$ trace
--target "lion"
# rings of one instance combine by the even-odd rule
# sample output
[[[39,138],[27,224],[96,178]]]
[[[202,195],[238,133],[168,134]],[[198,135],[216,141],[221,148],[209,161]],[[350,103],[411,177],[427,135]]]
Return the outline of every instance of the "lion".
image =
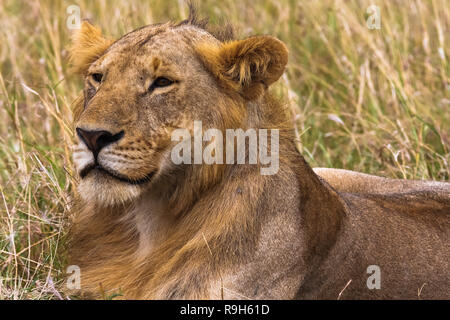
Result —
[[[84,80],[84,89],[74,108],[75,143],[73,157],[79,180],[69,235],[68,263],[81,269],[81,296],[97,298],[118,294],[123,299],[450,299],[449,245],[450,223],[450,183],[393,180],[333,169],[312,169],[297,150],[293,122],[286,104],[273,96],[268,88],[282,76],[288,61],[288,50],[283,42],[269,35],[256,35],[237,41],[229,27],[213,29],[192,11],[188,19],[178,23],[152,24],[133,31],[116,40],[106,39],[98,28],[85,21],[74,36],[70,52],[72,67]],[[175,164],[170,155],[175,145],[171,134],[180,128],[192,132],[195,120],[202,121],[204,129],[278,129],[279,170],[274,174],[264,176],[259,170],[263,164],[211,163]]]

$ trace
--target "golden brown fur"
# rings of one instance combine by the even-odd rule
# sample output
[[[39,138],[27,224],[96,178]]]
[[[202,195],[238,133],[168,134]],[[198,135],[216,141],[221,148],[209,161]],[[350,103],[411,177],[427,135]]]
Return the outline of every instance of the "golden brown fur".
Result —
[[[354,279],[342,298],[416,298],[416,286],[428,281],[429,290],[424,289],[422,297],[449,298],[448,252],[444,241],[448,241],[450,200],[444,196],[436,200],[431,193],[413,193],[401,196],[414,210],[409,212],[395,200],[397,196],[359,195],[339,193],[316,175],[296,150],[291,120],[285,106],[267,93],[267,87],[280,77],[287,62],[288,53],[283,43],[271,36],[260,36],[229,42],[229,33],[225,31],[227,42],[207,31],[205,22],[192,16],[181,24],[169,23],[144,27],[126,35],[112,44],[102,39],[97,30],[86,23],[75,38],[71,55],[75,70],[85,77],[84,97],[75,106],[76,127],[85,130],[103,130],[115,135],[123,131],[121,138],[98,152],[98,162],[107,169],[93,169],[80,180],[78,199],[71,231],[70,262],[81,267],[82,293],[96,297],[116,292],[122,293],[124,298],[156,299],[173,298],[336,298],[349,279]],[[174,165],[169,158],[171,132],[178,128],[192,129],[193,120],[202,120],[205,128],[217,128],[222,131],[229,128],[280,128],[280,169],[276,175],[261,176],[258,165]],[[380,291],[365,288],[365,270],[369,264],[379,264],[388,282]],[[73,156],[80,174],[94,161],[80,137]],[[174,82],[171,86],[149,90],[157,77],[170,77]],[[425,249],[414,255],[398,260],[401,252]]]
[[[431,181],[408,180],[396,179],[390,179],[343,169],[321,168],[313,168],[314,172],[324,179],[336,189],[341,192],[349,193],[372,194],[389,194],[426,191],[432,191],[443,197],[448,197],[448,184],[443,182]]]

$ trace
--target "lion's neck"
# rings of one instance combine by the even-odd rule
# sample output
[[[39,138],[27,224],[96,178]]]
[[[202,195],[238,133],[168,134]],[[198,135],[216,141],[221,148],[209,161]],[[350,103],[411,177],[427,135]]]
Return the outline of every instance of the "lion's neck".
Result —
[[[164,241],[174,221],[174,216],[169,213],[167,201],[155,194],[149,192],[140,199],[133,208],[129,210],[128,214],[135,224],[135,227],[139,235],[139,242],[136,252],[137,256],[144,257],[150,254],[160,243]]]
[[[272,298],[294,297],[304,278],[324,257],[320,252],[325,255],[335,242],[343,214],[342,206],[337,196],[321,182],[299,154],[292,150],[284,150],[287,154],[291,153],[292,159],[282,159],[279,175],[262,177],[258,170],[250,166],[234,166],[224,172],[224,178],[185,206],[181,212],[170,203],[170,196],[146,194],[132,210],[139,235],[138,256],[143,260],[156,262],[146,273],[156,273],[151,285],[156,291],[139,291],[135,295],[150,298],[199,298],[212,297],[239,298],[239,294],[254,298],[267,298],[263,293],[274,292]],[[276,289],[270,290],[274,279],[261,280],[260,273],[273,274],[280,271],[284,278],[279,280]],[[201,274],[205,279],[199,279],[196,274]],[[201,282],[212,285],[202,287]],[[175,272],[179,269],[184,270],[182,274]],[[297,275],[293,280],[293,272]]]
[[[222,297],[216,293],[222,287],[249,297],[263,297],[260,292],[271,292],[270,288],[276,280],[269,277],[274,274],[281,275],[280,286],[275,290],[273,298],[293,297],[305,274],[320,262],[321,256],[317,252],[326,253],[336,240],[343,212],[338,196],[322,183],[295,148],[292,137],[283,133],[280,137],[280,168],[278,173],[272,176],[261,176],[258,165],[231,165],[214,168],[206,166],[191,166],[191,171],[184,171],[166,181],[162,181],[137,201],[132,207],[116,209],[120,212],[98,212],[107,216],[103,217],[91,213],[87,206],[81,214],[89,214],[91,226],[78,224],[75,242],[84,248],[77,250],[74,263],[78,259],[84,274],[82,287],[93,291],[101,283],[108,289],[120,289],[129,298],[195,298]],[[112,226],[107,233],[93,226],[107,223]],[[103,240],[108,250],[97,250]],[[268,278],[262,281],[261,274],[267,274]]]

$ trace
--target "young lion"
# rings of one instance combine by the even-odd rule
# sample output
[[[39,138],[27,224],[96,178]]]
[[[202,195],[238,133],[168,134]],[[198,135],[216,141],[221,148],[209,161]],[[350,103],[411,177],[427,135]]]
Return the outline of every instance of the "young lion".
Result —
[[[402,182],[318,168],[319,173],[336,186],[336,190],[315,173],[296,150],[293,124],[285,107],[268,93],[267,88],[282,75],[288,60],[288,51],[282,42],[272,36],[256,36],[234,41],[229,31],[209,32],[206,23],[192,15],[180,24],[171,23],[150,25],[136,30],[113,42],[102,37],[100,31],[85,21],[75,36],[71,50],[71,60],[75,70],[85,78],[84,96],[75,105],[77,145],[74,149],[74,161],[80,177],[79,194],[70,235],[69,263],[81,268],[81,291],[88,296],[102,297],[102,293],[121,293],[124,298],[153,299],[241,299],[293,299],[297,298],[336,299],[450,298],[449,245],[450,223],[450,184],[412,182],[401,189]],[[279,129],[279,170],[273,175],[261,175],[262,163],[226,164],[175,164],[170,157],[173,148],[172,133],[177,129],[185,129],[194,135],[193,121],[202,121],[204,130],[214,128],[223,133],[228,129]],[[380,183],[365,184],[366,178]],[[251,157],[247,148],[246,159]]]

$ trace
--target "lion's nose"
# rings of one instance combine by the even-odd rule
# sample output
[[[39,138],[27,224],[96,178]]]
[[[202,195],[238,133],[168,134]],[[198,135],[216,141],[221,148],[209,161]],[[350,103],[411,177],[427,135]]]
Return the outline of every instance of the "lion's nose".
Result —
[[[121,139],[124,134],[124,130],[116,134],[113,134],[107,131],[103,130],[98,130],[90,131],[79,128],[76,128],[76,131],[79,137],[93,153],[96,158],[101,149],[108,145]]]

